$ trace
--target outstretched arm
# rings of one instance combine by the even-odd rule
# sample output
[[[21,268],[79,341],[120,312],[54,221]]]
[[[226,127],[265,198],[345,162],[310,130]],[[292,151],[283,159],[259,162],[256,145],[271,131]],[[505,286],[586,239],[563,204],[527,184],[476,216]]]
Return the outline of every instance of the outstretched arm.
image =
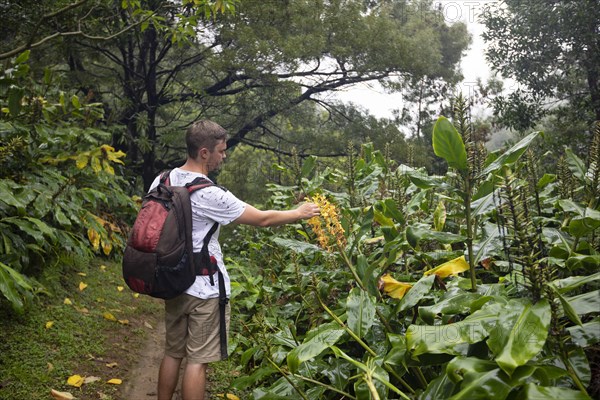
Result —
[[[304,203],[295,209],[282,211],[274,210],[259,210],[250,205],[246,205],[245,209],[241,216],[234,221],[235,223],[242,224],[265,227],[270,226],[276,226],[294,222],[301,219],[308,219],[320,214],[318,206],[313,203]]]

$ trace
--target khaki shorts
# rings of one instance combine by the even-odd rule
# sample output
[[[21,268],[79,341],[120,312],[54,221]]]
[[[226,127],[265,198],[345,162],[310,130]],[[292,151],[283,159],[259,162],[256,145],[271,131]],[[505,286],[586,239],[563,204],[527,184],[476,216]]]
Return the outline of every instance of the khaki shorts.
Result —
[[[183,294],[173,299],[165,300],[165,317],[166,335],[165,354],[178,359],[186,357],[189,364],[202,364],[222,360],[220,349],[220,325],[219,298],[207,299],[200,299],[187,294]],[[226,315],[227,335],[229,331],[230,313],[230,305],[226,304]]]

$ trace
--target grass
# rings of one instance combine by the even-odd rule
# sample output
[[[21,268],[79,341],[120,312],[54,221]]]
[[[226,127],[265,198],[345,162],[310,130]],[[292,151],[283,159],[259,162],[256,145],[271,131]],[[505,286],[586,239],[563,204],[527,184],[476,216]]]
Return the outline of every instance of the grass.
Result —
[[[40,280],[46,289],[46,294],[40,294],[29,304],[23,315],[17,315],[4,303],[0,303],[0,398],[6,400],[49,399],[51,389],[69,392],[79,399],[119,399],[120,385],[106,383],[112,378],[123,379],[134,364],[136,356],[148,337],[149,331],[146,324],[155,326],[163,308],[161,302],[142,296],[137,297],[123,284],[120,264],[94,262],[90,264],[82,260],[70,260],[64,267],[55,269],[52,275],[41,276]],[[74,375],[99,378],[78,388],[67,384],[68,378]]]

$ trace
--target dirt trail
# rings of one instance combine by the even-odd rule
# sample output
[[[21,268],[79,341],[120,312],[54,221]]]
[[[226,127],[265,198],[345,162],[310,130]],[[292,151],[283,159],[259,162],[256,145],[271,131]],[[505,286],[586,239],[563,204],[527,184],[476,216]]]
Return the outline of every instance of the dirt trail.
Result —
[[[161,318],[154,329],[150,330],[150,334],[146,342],[142,348],[138,356],[139,361],[130,372],[128,382],[123,389],[123,400],[153,400],[157,398],[156,390],[157,386],[158,371],[163,354],[165,329],[164,323]],[[179,393],[177,393],[174,399],[179,399]]]

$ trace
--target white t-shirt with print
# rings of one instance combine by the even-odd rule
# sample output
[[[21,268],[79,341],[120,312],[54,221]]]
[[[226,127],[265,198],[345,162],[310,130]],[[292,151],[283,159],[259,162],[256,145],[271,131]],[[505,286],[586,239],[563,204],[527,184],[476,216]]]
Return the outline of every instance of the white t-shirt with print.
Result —
[[[224,264],[222,251],[218,240],[221,225],[226,225],[237,219],[245,211],[246,203],[240,200],[228,191],[216,186],[212,186],[198,190],[191,194],[192,218],[192,238],[194,252],[200,252],[206,235],[215,222],[219,223],[219,227],[212,236],[209,245],[209,254],[214,256],[224,277],[227,296],[230,297],[230,279]],[[194,284],[185,293],[203,299],[219,297],[218,278],[216,272],[213,277],[214,285],[210,284],[210,276],[197,276]],[[209,178],[202,174],[175,168],[170,173],[171,186],[183,186],[199,177]],[[150,190],[158,185],[160,177],[157,177],[151,185]]]

